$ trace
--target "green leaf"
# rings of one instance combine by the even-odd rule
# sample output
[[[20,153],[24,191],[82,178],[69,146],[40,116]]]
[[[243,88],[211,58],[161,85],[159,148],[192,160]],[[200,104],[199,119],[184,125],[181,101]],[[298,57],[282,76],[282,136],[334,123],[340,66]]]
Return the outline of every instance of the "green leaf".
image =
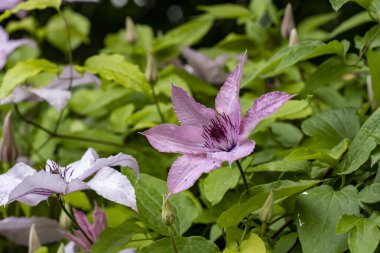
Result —
[[[64,52],[68,52],[68,41],[70,41],[70,50],[74,50],[78,48],[82,43],[88,43],[89,39],[88,37],[91,23],[86,17],[69,9],[65,9],[61,14],[57,14],[51,17],[45,27],[46,31],[47,40],[55,47]]]
[[[13,20],[8,23],[6,27],[6,29],[8,33],[12,33],[20,30],[24,30],[30,33],[31,35],[37,28],[37,20],[34,18],[36,17],[28,16],[30,17],[26,17],[21,20]]]
[[[240,178],[240,174],[237,168],[223,167],[221,169],[215,170],[208,174],[204,181],[204,193],[206,198],[214,205],[220,202],[226,192],[230,189],[234,188],[237,184]]]
[[[380,201],[380,183],[374,183],[370,185],[366,185],[360,192],[359,195],[360,201],[364,202],[365,203],[375,203]]]
[[[296,209],[297,217],[296,224],[298,229],[299,237],[302,246],[303,252],[316,253],[325,252],[336,253],[345,251],[348,247],[347,242],[347,235],[336,235],[336,225],[340,217],[345,214],[359,214],[360,211],[358,199],[358,192],[354,187],[350,186],[346,187],[340,191],[334,191],[332,187],[328,186],[320,186],[305,192],[296,198]]]
[[[109,228],[102,232],[99,238],[92,247],[91,250],[92,253],[113,253],[117,252],[122,249],[123,246],[131,240],[133,235],[140,232],[143,232],[143,229],[131,220],[127,220],[127,221],[120,225],[114,228]]]
[[[195,253],[193,252],[202,253],[216,253],[220,252],[217,246],[212,242],[207,240],[203,237],[197,236],[190,237],[175,237],[176,247],[177,245],[178,252],[185,253]],[[168,237],[157,241],[143,248],[138,252],[143,253],[167,253],[173,250],[173,246],[171,241]]]
[[[283,160],[277,161],[261,164],[257,166],[247,169],[247,172],[267,171],[286,172],[295,172],[310,173],[312,163],[308,161],[298,160]]]
[[[378,68],[380,65],[380,53],[374,51],[370,51],[368,54],[368,64],[370,69],[371,79],[372,88],[374,96],[377,106],[380,106],[380,71],[379,73]]]
[[[121,55],[116,54],[110,55],[104,54],[100,54],[91,57],[86,60],[84,68],[88,71],[95,74],[99,74],[103,78],[107,80],[114,81],[126,87],[127,88],[143,92],[147,94],[151,93],[149,85],[146,81],[144,74],[140,71],[139,67],[125,60],[125,58]]]
[[[271,130],[274,134],[274,138],[286,147],[294,147],[298,145],[302,139],[303,138],[303,134],[298,128],[293,125],[289,123],[279,122],[274,122],[271,126]]]
[[[266,200],[270,191],[273,191],[275,199],[275,203],[281,202],[283,200],[293,195],[303,191],[314,185],[318,183],[318,181],[310,180],[312,181],[301,181],[297,182],[287,181],[279,181],[267,184],[252,187],[249,191],[250,197],[245,202],[237,204],[231,207],[226,211],[222,213],[217,222],[222,227],[229,227],[234,226],[238,224],[247,216],[252,212],[259,210],[262,207]]]
[[[248,9],[241,5],[235,4],[214,4],[216,5],[203,6],[199,6],[198,9],[204,11],[205,11],[212,16],[217,19],[225,19],[232,18],[232,19],[248,17],[250,13]]]
[[[125,132],[127,128],[127,124],[126,123],[128,119],[133,113],[135,109],[134,105],[132,104],[127,104],[127,105],[117,108],[111,112],[110,119],[109,118],[110,127],[113,131],[120,132]]]
[[[49,252],[48,247],[43,246],[43,247],[38,248],[37,250],[32,253],[48,253]]]
[[[302,129],[304,133],[316,139],[321,142],[325,143],[333,147],[340,143],[344,138],[353,139],[355,135],[358,131],[360,127],[359,119],[354,110],[347,108],[343,108],[320,113],[306,120],[302,124]]]
[[[361,218],[355,215],[343,215],[339,220],[336,227],[336,233],[339,234],[343,234],[349,232],[356,224],[360,219]]]
[[[367,8],[370,2],[372,2],[372,0],[330,0],[330,2],[334,10],[337,11],[345,4],[349,2],[355,2],[365,8]]]
[[[18,85],[23,83],[29,78],[33,77],[42,72],[57,73],[60,71],[60,68],[56,65],[44,59],[32,59],[26,61],[20,62],[13,67],[7,71],[2,81],[0,89],[0,99],[10,94],[14,88]]]
[[[348,241],[350,252],[355,253],[371,253],[375,251],[378,245],[380,238],[380,232],[378,227],[376,223],[375,223],[370,219],[360,219],[355,225],[354,229],[350,233]]]
[[[148,175],[142,174],[136,186],[136,193],[138,212],[139,216],[144,223],[161,235],[169,236],[168,227],[163,224],[161,217],[163,195],[168,192],[166,184],[164,181]],[[191,226],[192,222],[198,215],[198,210],[191,199],[190,199],[185,192],[173,195],[169,200],[173,208],[175,217],[175,222],[172,226],[177,235],[182,235]]]
[[[21,11],[41,10],[51,7],[56,9],[58,11],[61,4],[61,0],[28,0],[30,1],[22,2],[13,8],[9,10],[4,11],[0,16],[0,22],[9,17],[13,14],[15,14]]]
[[[64,196],[63,198],[65,202],[73,207],[81,209],[85,211],[90,211],[92,208],[91,204],[86,194],[83,192],[77,191],[79,192],[74,192]]]
[[[351,144],[348,151],[339,165],[338,168],[341,174],[348,174],[359,169],[368,159],[372,151],[377,145],[376,140],[370,135],[380,135],[380,109],[378,108],[364,123],[356,135]]]
[[[273,253],[286,253],[290,252],[290,251],[296,242],[298,237],[298,234],[296,233],[291,233],[280,237],[278,241],[276,243],[274,248]]]
[[[367,12],[361,12],[347,19],[343,22],[330,33],[329,34],[329,38],[332,38],[342,33],[350,30],[356,27],[361,25],[372,21],[372,20],[368,14]]]

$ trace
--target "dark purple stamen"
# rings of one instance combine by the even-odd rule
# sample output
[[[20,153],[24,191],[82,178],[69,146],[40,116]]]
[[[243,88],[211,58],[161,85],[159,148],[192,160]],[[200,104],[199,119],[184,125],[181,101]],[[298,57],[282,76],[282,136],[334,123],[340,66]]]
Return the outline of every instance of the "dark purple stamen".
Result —
[[[205,140],[204,147],[211,149],[215,149],[221,151],[229,151],[233,149],[236,145],[237,127],[233,125],[231,120],[228,116],[224,114],[220,114],[210,120],[212,124],[203,126],[203,131],[202,136]]]
[[[49,168],[48,172],[52,173],[50,174],[55,174],[60,175],[62,179],[63,179],[67,182],[71,177],[73,172],[74,171],[67,167],[61,168],[60,167],[57,163],[53,162],[51,164],[47,164],[48,169]]]

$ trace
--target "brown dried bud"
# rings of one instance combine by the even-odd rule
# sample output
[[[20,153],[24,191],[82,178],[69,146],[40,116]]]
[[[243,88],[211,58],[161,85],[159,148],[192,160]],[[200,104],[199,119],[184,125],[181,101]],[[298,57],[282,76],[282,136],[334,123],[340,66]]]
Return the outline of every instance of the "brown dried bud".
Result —
[[[29,235],[28,252],[29,253],[33,253],[38,250],[41,246],[40,240],[35,227],[35,223],[34,225],[33,223],[30,229]]]
[[[12,127],[11,111],[9,112],[8,112],[4,120],[3,129],[3,134],[2,139],[0,143],[0,161],[9,163],[13,163],[17,158],[18,154],[17,147],[14,138]]]
[[[127,42],[133,45],[136,41],[137,40],[137,36],[136,32],[135,25],[132,19],[128,16],[126,19],[126,38]]]
[[[274,203],[274,195],[273,191],[271,191],[268,196],[259,214],[259,218],[263,223],[267,223],[271,220]]]
[[[173,209],[171,205],[170,204],[169,200],[168,200],[166,195],[167,194],[163,195],[162,216],[162,221],[165,225],[170,226],[174,223],[175,219],[175,217]]]
[[[290,33],[289,42],[289,47],[291,47],[297,44],[298,42],[298,34],[296,28],[293,28]]]
[[[157,70],[156,63],[155,59],[153,55],[149,54],[147,58],[147,63],[145,75],[146,76],[146,80],[150,83],[154,83],[157,79]]]
[[[293,13],[292,6],[289,2],[286,6],[284,14],[281,25],[281,33],[284,39],[285,38],[289,38],[290,34],[292,29],[295,28],[295,23]]]

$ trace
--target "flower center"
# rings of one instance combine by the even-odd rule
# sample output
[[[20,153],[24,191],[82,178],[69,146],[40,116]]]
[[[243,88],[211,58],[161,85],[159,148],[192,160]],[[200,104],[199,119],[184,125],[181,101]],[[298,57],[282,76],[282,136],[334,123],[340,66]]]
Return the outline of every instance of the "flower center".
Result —
[[[236,146],[238,134],[237,129],[239,128],[233,124],[228,116],[224,114],[220,114],[210,120],[212,124],[203,126],[203,131],[202,136],[205,140],[204,146],[214,151],[230,151]]]
[[[68,183],[70,181],[73,171],[72,169],[67,167],[63,167],[59,166],[56,162],[52,161],[50,161],[46,164],[45,171],[46,171],[52,174],[56,174],[60,176],[64,180]]]

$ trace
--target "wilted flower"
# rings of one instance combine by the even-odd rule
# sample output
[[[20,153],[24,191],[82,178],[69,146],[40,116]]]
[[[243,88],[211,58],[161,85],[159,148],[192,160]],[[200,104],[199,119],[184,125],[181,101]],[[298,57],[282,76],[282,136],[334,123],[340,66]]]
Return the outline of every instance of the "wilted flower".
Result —
[[[239,97],[240,82],[242,75],[243,64],[245,60],[245,55],[238,65],[227,79],[218,94],[215,101],[216,111],[199,104],[182,89],[174,85],[172,87],[172,101],[175,112],[180,123],[180,127],[173,124],[161,124],[148,130],[143,133],[154,148],[161,152],[174,152],[184,154],[173,163],[168,176],[168,184],[169,194],[176,193],[190,188],[200,176],[220,167],[223,161],[231,163],[250,154],[254,150],[255,142],[247,139],[258,123],[278,110],[292,96],[283,92],[272,92],[264,95],[255,100],[253,106],[249,109],[244,118],[242,118]]]
[[[12,115],[11,111],[9,111],[6,116],[3,125],[3,134],[2,139],[0,143],[0,161],[6,162],[10,164],[14,162],[17,159],[18,153],[17,147],[14,138],[12,126],[12,118],[11,120]]]
[[[228,75],[223,69],[224,64],[226,59],[225,55],[220,56],[215,59],[212,59],[200,52],[189,48],[182,48],[181,51],[182,54],[185,58],[188,64],[183,67],[188,72],[197,76],[201,79],[209,83],[215,85],[221,85]]]
[[[289,38],[292,29],[295,28],[295,24],[292,7],[291,3],[288,3],[286,6],[284,14],[281,25],[281,33],[284,39],[285,38]]]
[[[58,241],[62,239],[62,235],[58,232],[59,226],[57,221],[49,218],[43,217],[32,217],[28,218],[24,217],[9,217],[0,221],[0,235],[4,236],[10,241],[16,244],[24,246],[28,246],[29,233],[31,229],[32,224],[35,224],[35,229],[38,235],[41,244],[46,244]]]
[[[13,94],[0,100],[0,104],[17,103],[28,101],[39,101],[44,100],[48,102],[55,110],[59,111],[63,109],[66,105],[71,96],[71,93],[68,89],[71,87],[76,87],[82,85],[89,84],[93,84],[100,85],[100,80],[96,76],[89,73],[81,74],[74,70],[73,66],[65,66],[62,71],[60,75],[54,78],[49,84],[44,87],[40,88],[34,88],[26,86],[16,86],[13,90]],[[70,83],[70,78],[72,80]]]
[[[107,223],[105,212],[99,209],[99,208],[96,204],[95,209],[93,214],[93,218],[94,222],[92,225],[87,218],[86,214],[78,210],[74,209],[73,213],[76,220],[81,229],[83,230],[92,242],[96,242],[98,239],[102,231],[106,229]],[[84,250],[90,250],[92,245],[87,239],[85,235],[79,230],[75,230],[71,233],[65,231],[61,231],[62,235],[71,241],[75,243],[76,246]]]
[[[47,199],[51,194],[66,194],[77,191],[91,189],[107,199],[130,207],[136,210],[136,202],[135,191],[127,177],[108,166],[127,166],[131,168],[138,174],[140,170],[135,159],[131,156],[120,153],[115,156],[111,156],[107,158],[99,158],[96,152],[90,147],[80,160],[70,164],[63,168],[53,161],[48,160],[46,164],[45,169],[38,172],[24,163],[18,163],[5,174],[0,175],[0,205],[4,205],[16,200],[32,206],[36,205],[40,202]],[[88,182],[84,180],[94,175]]]
[[[135,30],[135,25],[132,19],[128,16],[126,19],[126,39],[128,43],[133,44],[136,42],[137,38],[136,29]]]
[[[10,40],[7,32],[0,25],[0,71],[5,66],[7,59],[8,55],[12,52],[17,48],[23,45],[28,45],[33,47],[37,47],[36,46],[35,42],[29,39],[20,39]]]

